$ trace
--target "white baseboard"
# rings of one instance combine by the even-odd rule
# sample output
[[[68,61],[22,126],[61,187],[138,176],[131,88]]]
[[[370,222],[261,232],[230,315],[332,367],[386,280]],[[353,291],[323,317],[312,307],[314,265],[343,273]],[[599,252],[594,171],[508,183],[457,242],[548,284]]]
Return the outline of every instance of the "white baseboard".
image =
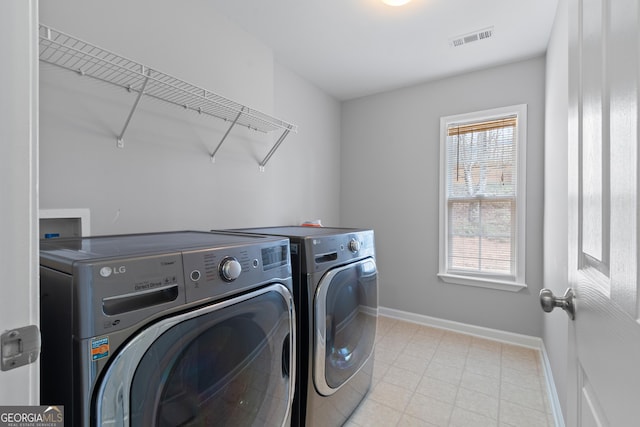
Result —
[[[385,307],[379,307],[378,311],[378,315],[423,325],[462,333],[509,344],[517,345],[534,349],[539,350],[542,358],[542,365],[546,379],[546,383],[556,427],[564,427],[565,425],[548,357],[544,343],[541,338],[462,323],[398,310]]]
[[[553,376],[547,352],[543,341],[542,344],[541,352],[542,358],[542,365],[545,373],[547,389],[553,414],[556,427],[565,427],[564,419]]]
[[[379,315],[424,325],[463,333],[479,337],[493,340],[540,350],[542,349],[542,340],[541,338],[477,326],[448,320],[392,309],[384,307],[379,307]]]

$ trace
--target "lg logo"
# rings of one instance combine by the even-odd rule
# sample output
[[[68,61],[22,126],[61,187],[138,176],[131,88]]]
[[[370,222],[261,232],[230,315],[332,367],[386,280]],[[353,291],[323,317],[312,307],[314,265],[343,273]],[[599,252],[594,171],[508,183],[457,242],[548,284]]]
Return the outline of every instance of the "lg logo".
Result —
[[[99,272],[101,276],[106,278],[111,276],[112,274],[116,275],[118,274],[122,274],[126,272],[126,269],[124,265],[117,267],[110,267],[106,266],[101,268]]]

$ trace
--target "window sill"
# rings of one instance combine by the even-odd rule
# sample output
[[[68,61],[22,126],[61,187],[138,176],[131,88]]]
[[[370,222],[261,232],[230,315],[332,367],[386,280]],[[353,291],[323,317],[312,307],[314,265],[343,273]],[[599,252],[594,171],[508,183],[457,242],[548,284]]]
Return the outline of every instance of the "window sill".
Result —
[[[506,281],[494,279],[487,279],[476,277],[451,274],[444,273],[439,273],[438,276],[446,283],[470,286],[487,288],[491,289],[508,291],[513,292],[517,292],[527,287],[526,283],[521,283],[513,281]]]

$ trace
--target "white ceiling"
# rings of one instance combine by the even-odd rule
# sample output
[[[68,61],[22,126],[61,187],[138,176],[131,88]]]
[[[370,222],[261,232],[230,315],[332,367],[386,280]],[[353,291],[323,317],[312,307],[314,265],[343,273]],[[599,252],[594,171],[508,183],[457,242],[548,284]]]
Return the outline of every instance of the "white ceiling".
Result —
[[[535,56],[545,53],[554,18],[558,0],[413,0],[402,8],[383,5],[380,0],[209,0],[217,10],[273,49],[277,61],[340,100],[345,100]],[[479,30],[493,26],[493,37],[454,48],[449,43],[452,38]]]

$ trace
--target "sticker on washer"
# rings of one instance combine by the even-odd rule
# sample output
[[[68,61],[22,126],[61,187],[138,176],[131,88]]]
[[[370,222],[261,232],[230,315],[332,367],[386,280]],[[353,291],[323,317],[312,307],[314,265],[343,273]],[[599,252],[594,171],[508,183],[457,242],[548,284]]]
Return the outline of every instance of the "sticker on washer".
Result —
[[[107,357],[109,354],[109,340],[107,336],[103,338],[95,338],[91,340],[91,355],[93,362],[103,358]]]

